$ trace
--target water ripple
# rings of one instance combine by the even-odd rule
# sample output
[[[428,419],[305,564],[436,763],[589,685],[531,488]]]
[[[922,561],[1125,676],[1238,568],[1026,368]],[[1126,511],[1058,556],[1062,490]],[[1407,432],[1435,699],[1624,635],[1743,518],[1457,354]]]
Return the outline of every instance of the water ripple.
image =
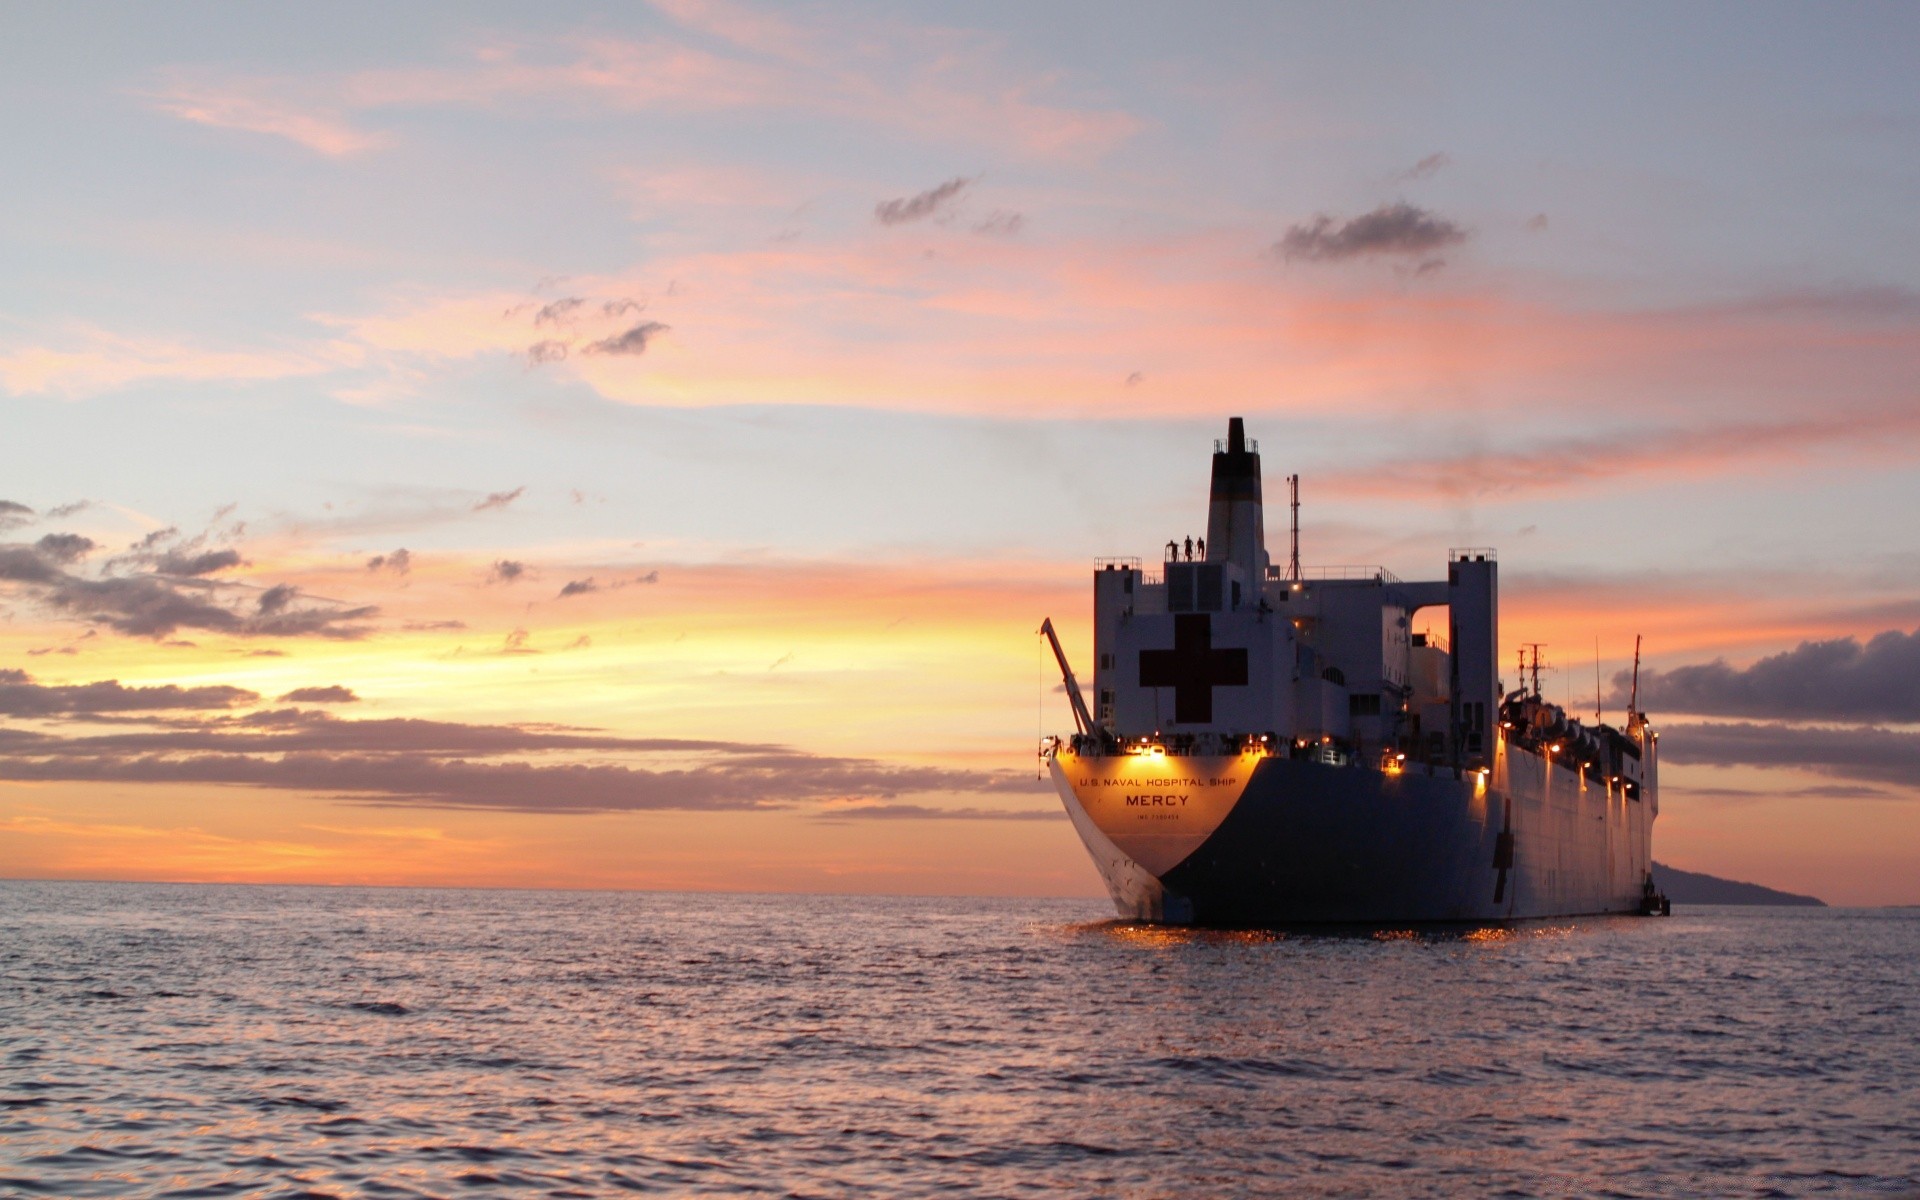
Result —
[[[1601,920],[1499,930],[1209,933],[1106,922],[1085,902],[987,901],[0,883],[0,1193],[30,1196],[217,1197],[602,1196],[624,1192],[812,1197],[1277,1195],[1440,1196],[1894,1195],[1909,1190],[1920,1154],[1920,1040],[1913,1027],[1920,913],[1694,909],[1665,921]]]

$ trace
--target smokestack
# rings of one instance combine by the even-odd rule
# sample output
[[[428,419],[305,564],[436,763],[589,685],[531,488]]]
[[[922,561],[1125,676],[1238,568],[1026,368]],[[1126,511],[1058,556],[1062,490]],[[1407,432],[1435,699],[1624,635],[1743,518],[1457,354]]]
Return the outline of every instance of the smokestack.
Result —
[[[1238,565],[1247,584],[1255,593],[1264,579],[1268,562],[1264,534],[1260,463],[1258,451],[1249,451],[1242,418],[1232,417],[1224,450],[1217,449],[1213,456],[1206,557],[1210,561],[1229,561]]]

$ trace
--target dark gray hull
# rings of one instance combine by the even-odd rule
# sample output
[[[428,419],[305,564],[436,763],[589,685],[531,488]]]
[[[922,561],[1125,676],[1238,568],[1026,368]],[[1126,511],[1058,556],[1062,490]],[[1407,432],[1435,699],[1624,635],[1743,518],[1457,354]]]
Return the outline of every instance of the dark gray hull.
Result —
[[[1391,773],[1284,758],[1262,759],[1218,825],[1175,863],[1149,870],[1129,851],[1128,812],[1098,796],[1090,814],[1071,771],[1055,763],[1055,782],[1123,917],[1222,926],[1479,921],[1638,910],[1649,857],[1651,814],[1643,803],[1605,789],[1582,786],[1577,775],[1520,753],[1509,780],[1504,755],[1497,776],[1456,778],[1452,771]]]

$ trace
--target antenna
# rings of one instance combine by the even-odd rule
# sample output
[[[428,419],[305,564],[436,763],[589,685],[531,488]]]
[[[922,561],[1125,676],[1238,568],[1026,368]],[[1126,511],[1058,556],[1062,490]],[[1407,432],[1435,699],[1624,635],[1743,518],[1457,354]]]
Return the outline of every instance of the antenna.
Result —
[[[1291,509],[1291,550],[1287,579],[1296,582],[1302,580],[1302,571],[1300,559],[1299,490],[1299,476],[1295,474],[1288,477]]]
[[[1540,652],[1544,647],[1545,643],[1524,643],[1520,651],[1520,668],[1523,679],[1530,675],[1531,679],[1531,692],[1536,698],[1540,698],[1540,672],[1544,669],[1553,669],[1549,666],[1544,668],[1541,659]],[[1527,652],[1531,650],[1531,663],[1527,661]]]
[[[1637,706],[1637,693],[1638,679],[1641,651],[1641,635],[1636,634],[1632,675],[1632,682],[1629,705],[1629,722],[1638,713]]]
[[[1602,687],[1600,639],[1596,634],[1594,663],[1595,673],[1595,721],[1596,725],[1604,724]]]

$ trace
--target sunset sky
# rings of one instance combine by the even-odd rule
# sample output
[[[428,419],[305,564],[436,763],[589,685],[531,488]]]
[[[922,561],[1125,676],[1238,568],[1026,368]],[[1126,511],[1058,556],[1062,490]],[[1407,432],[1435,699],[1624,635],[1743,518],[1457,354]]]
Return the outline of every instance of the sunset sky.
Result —
[[[1506,645],[1548,643],[1550,697],[1593,708],[1596,638],[1607,709],[1643,635],[1642,698],[1664,732],[1660,861],[1856,904],[1920,903],[1920,18],[1914,5],[756,5],[669,0],[648,5],[10,5],[0,24],[0,752],[0,877],[1100,895],[1098,880],[1034,762],[1035,734],[1071,725],[1033,632],[1050,615],[1085,663],[1095,555],[1141,555],[1204,527],[1208,451],[1232,414],[1260,441],[1269,484],[1299,472],[1308,565],[1381,563],[1405,578],[1438,577],[1450,545],[1498,548]]]

